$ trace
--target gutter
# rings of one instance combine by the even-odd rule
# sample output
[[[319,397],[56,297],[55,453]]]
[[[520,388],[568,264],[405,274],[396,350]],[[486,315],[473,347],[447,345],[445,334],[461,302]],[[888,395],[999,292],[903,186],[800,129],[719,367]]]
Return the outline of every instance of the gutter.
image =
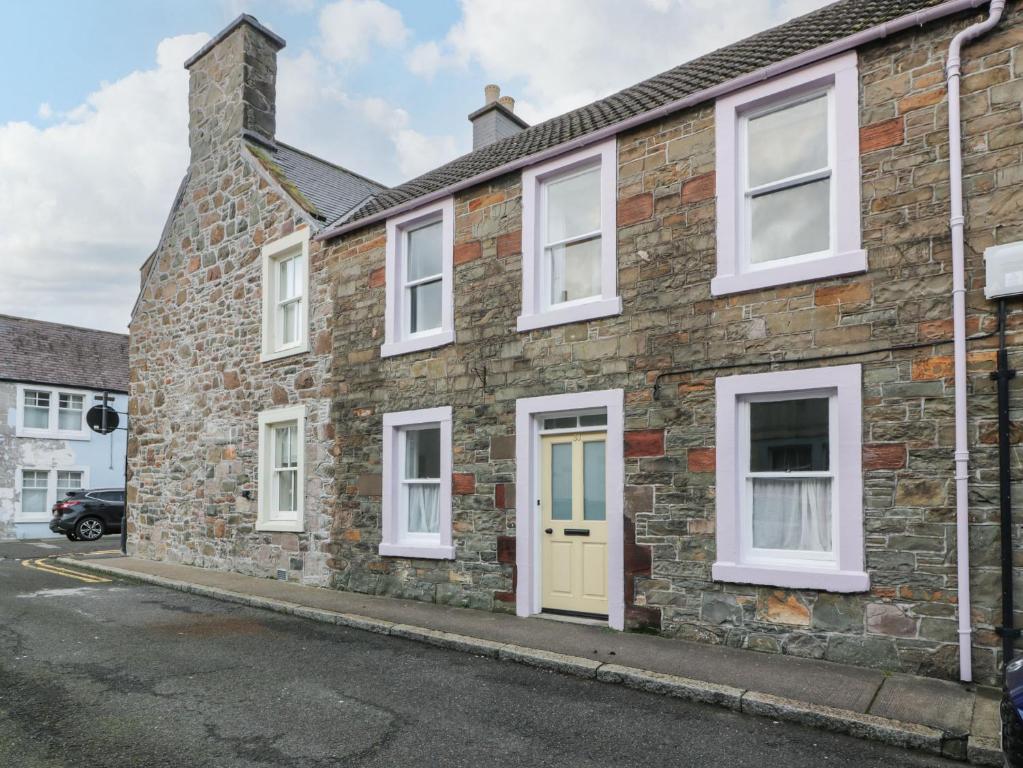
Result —
[[[972,681],[972,637],[969,568],[969,467],[967,404],[966,294],[965,279],[964,214],[963,210],[960,87],[960,53],[963,46],[994,28],[1000,20],[1006,0],[991,0],[988,18],[959,32],[950,43],[946,65],[949,113],[949,157],[951,209],[950,222],[953,268],[953,310],[955,417],[955,451],[956,517],[959,655],[960,661],[960,679],[964,682]]]
[[[609,138],[632,128],[780,75],[914,27],[919,27],[941,18],[985,5],[989,0],[951,0],[939,5],[911,13],[797,55],[697,92],[542,151],[509,162],[469,178],[355,221],[328,228],[313,237],[314,240],[326,240],[414,209],[518,169],[526,167]]]

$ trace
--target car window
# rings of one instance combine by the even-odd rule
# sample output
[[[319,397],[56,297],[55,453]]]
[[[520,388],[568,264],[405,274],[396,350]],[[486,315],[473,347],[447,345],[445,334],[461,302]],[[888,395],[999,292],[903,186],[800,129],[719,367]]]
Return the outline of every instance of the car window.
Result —
[[[123,502],[123,492],[111,491],[105,492],[96,492],[88,495],[90,498],[101,501],[111,503],[118,503]]]

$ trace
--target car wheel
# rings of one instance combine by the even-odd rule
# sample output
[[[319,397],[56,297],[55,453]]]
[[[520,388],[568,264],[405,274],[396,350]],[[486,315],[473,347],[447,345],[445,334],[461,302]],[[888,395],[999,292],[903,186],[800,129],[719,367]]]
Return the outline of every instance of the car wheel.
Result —
[[[78,521],[74,530],[77,537],[83,541],[94,541],[99,539],[103,534],[103,524],[98,518],[88,517]]]
[[[67,531],[66,533],[66,537],[71,541],[78,541],[78,538],[74,531]]]

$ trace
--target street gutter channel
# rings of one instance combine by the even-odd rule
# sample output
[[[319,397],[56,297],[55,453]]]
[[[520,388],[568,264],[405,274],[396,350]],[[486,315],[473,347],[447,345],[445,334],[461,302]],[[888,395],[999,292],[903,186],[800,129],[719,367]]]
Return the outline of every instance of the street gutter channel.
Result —
[[[1002,766],[1002,754],[998,744],[992,740],[858,712],[813,704],[760,692],[574,656],[384,620],[357,614],[339,612],[116,568],[99,563],[57,556],[56,562],[182,592],[335,625],[392,636],[503,661],[510,661],[652,693],[726,708],[738,712],[845,734],[902,748],[922,751],[978,765]]]

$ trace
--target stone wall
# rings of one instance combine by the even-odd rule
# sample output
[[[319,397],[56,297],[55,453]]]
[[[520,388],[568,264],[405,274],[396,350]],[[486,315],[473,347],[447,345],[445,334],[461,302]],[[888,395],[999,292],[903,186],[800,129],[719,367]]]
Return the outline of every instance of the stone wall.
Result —
[[[314,222],[286,195],[238,134],[267,125],[267,113],[251,103],[261,92],[237,73],[254,70],[262,82],[272,76],[275,47],[245,24],[192,66],[191,115],[193,155],[186,182],[158,248],[144,270],[143,290],[131,326],[131,385],[128,500],[130,509],[129,552],[138,556],[266,576],[285,570],[289,579],[317,585],[328,583],[326,547],[334,498],[330,404],[332,394],[329,320],[334,312],[319,244],[310,247],[310,352],[261,364],[261,246]],[[258,411],[290,404],[306,404],[305,534],[256,532]]]
[[[860,49],[862,228],[870,266],[867,274],[712,298],[708,284],[715,271],[715,172],[713,106],[704,105],[619,136],[618,267],[624,313],[618,317],[524,333],[514,330],[521,296],[521,192],[517,173],[456,195],[454,278],[456,345],[380,360],[383,329],[384,227],[373,225],[330,244],[331,279],[337,288],[334,330],[336,459],[338,486],[331,568],[336,587],[497,610],[514,609],[514,407],[518,397],[623,387],[626,392],[626,506],[629,559],[639,565],[628,577],[631,624],[654,622],[668,636],[946,677],[957,674],[950,250],[948,234],[947,113],[942,68],[950,36],[976,17],[965,17]],[[853,362],[863,364],[866,560],[872,584],[870,594],[846,595],[717,583],[710,578],[715,549],[714,379],[718,376]],[[988,377],[994,363],[993,304],[983,299],[983,248],[1023,237],[1020,101],[1023,97],[1023,18],[1016,2],[997,33],[966,51],[963,87],[968,223],[970,370],[971,504],[976,676],[994,682],[998,660],[997,475],[994,388]],[[453,406],[455,562],[379,557],[382,414],[441,405]],[[1018,362],[1020,315],[1011,315],[1009,341]]]

